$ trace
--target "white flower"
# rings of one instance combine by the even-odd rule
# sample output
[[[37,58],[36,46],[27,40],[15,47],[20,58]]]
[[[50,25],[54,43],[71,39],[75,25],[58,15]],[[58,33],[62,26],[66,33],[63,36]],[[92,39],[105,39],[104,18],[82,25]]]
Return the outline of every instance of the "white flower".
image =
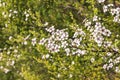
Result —
[[[108,4],[109,8],[111,6],[115,6],[112,4]]]
[[[5,46],[3,50],[7,50],[7,48]]]
[[[50,57],[49,56],[51,55],[47,54],[45,55],[46,59]]]
[[[92,64],[95,60],[95,58],[91,58],[91,59]]]
[[[116,9],[111,9],[111,12],[109,12],[113,15],[117,14],[116,13]]]
[[[23,41],[25,42],[22,44],[27,45],[27,41]]]
[[[10,52],[10,51],[8,51],[7,53],[9,56]]]
[[[100,33],[104,35],[105,35],[105,31],[106,31],[105,27],[101,27],[100,29]]]
[[[17,11],[13,11],[13,13],[17,14],[19,12]]]
[[[14,48],[10,46],[9,50],[10,49],[12,49]]]
[[[61,75],[59,74],[57,75],[58,79]]]
[[[72,78],[74,76],[71,74],[70,73],[69,78]]]
[[[108,67],[108,68],[112,68],[113,67],[113,63],[110,63]]]
[[[82,50],[81,52],[81,56],[82,55],[86,54],[86,50]]]
[[[105,0],[97,0],[99,3],[103,3]]]
[[[48,24],[48,22],[45,22],[44,26],[47,26]]]
[[[107,52],[107,56],[111,56],[112,54],[113,53]]]
[[[46,31],[51,32],[49,33],[54,32],[55,29],[54,26],[49,27],[51,28],[46,28]]]
[[[3,1],[2,6],[5,6],[6,3],[4,2]]]
[[[120,62],[120,57],[117,57],[114,61],[115,65],[116,64]]]
[[[116,15],[119,15],[120,11],[120,8],[118,6],[116,9]]]
[[[94,16],[93,19],[93,21],[97,21],[98,20],[98,16]]]
[[[77,54],[75,53],[77,52],[72,52],[73,55]]]
[[[12,36],[9,36],[9,40],[13,39],[12,38]]]
[[[115,72],[120,72],[120,71],[119,67],[116,67],[115,70]]]
[[[102,36],[98,36],[94,38],[95,42],[98,42],[96,43],[101,44],[104,39]]]
[[[17,53],[19,51],[16,49],[15,48],[14,53]]]
[[[112,42],[107,41],[105,42],[104,42],[103,46],[106,47],[110,47],[112,43]]]
[[[74,65],[75,63],[73,60],[71,64]]]
[[[12,61],[10,65],[13,66],[15,63],[15,61]]]
[[[8,27],[8,24],[5,24],[5,27]]]
[[[72,46],[78,46],[76,47],[80,46],[80,39],[76,38],[72,41]]]
[[[26,17],[29,17],[29,14],[26,14]]]
[[[104,5],[103,7],[103,11],[104,13],[108,11],[108,6]]]
[[[45,55],[44,56],[43,54],[42,59],[45,59]]]
[[[33,38],[32,41],[32,42],[33,47],[36,43],[36,38]]]
[[[110,30],[106,30],[106,36],[110,36],[111,34]]]
[[[2,15],[5,15],[5,12],[2,12]]]
[[[11,17],[13,15],[11,13],[7,16]]]
[[[4,67],[4,72],[7,73],[10,71],[9,69],[5,68]]]
[[[110,63],[113,62],[112,58],[111,60],[110,58],[108,62]]]
[[[95,28],[99,28],[102,27],[101,23],[100,22],[96,22],[95,27]]]
[[[118,52],[119,49],[115,47],[112,48],[112,49],[117,52]]]
[[[62,43],[61,47],[66,48],[68,45],[67,41],[62,41]]]
[[[77,29],[73,36],[73,38],[77,38],[79,35],[84,36],[85,36],[85,32],[81,29]]]
[[[3,69],[5,67],[1,66],[0,65],[0,69]]]
[[[107,64],[104,64],[103,67],[103,69],[106,69],[107,68]]]
[[[85,22],[85,27],[91,26],[91,22],[87,22],[89,21]]]
[[[68,48],[66,48],[65,51],[67,53],[67,57],[70,53],[70,49]]]
[[[47,39],[43,38],[39,41],[39,45],[41,45],[45,44],[46,40]]]
[[[119,22],[119,16],[115,16],[113,20],[115,22]]]

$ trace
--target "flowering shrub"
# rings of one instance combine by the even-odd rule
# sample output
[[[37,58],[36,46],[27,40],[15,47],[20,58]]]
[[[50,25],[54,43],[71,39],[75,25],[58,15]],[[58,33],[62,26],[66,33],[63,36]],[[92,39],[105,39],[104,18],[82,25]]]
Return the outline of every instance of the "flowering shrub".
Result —
[[[90,80],[120,80],[120,64],[119,66],[120,60],[120,26],[119,28],[120,20],[120,13],[119,0],[113,2],[105,0],[75,0],[67,1],[63,0],[59,1],[51,0],[22,0],[18,1],[16,0],[12,1],[8,0],[0,0],[0,58],[0,80],[60,80]]]

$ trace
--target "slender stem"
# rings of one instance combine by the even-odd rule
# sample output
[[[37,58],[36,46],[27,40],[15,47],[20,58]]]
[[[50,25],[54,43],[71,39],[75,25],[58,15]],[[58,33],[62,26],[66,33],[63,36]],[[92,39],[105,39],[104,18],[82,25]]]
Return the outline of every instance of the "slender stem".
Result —
[[[117,1],[113,0],[113,3],[116,8],[116,2]]]

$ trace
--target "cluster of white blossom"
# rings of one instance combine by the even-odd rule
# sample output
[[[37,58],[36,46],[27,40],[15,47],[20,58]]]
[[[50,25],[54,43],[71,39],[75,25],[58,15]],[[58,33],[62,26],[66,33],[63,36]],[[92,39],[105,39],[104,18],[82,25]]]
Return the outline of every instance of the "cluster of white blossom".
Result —
[[[18,13],[20,13],[16,10],[14,10],[10,9],[7,13],[7,11],[3,11],[2,14],[3,17],[6,18],[13,18],[13,19],[17,17],[18,17]],[[29,12],[30,14],[30,9],[29,9],[25,11],[24,11],[22,15],[23,15],[25,21],[28,21],[30,15]],[[2,4],[0,2],[0,6],[4,7],[5,5],[4,1]]]
[[[116,7],[112,4],[107,4],[109,5],[104,5],[103,7],[103,11],[104,13],[108,12],[113,16],[114,16],[113,22],[115,22],[120,23],[120,8],[118,7]]]
[[[45,45],[48,50],[53,53],[55,52],[59,52],[60,50],[61,49],[62,49],[66,52],[67,56],[70,55],[71,52],[74,56],[76,54],[81,55],[79,54],[83,55],[87,52],[84,50],[82,50],[78,49],[81,44],[80,44],[82,40],[82,37],[86,36],[85,35],[84,31],[81,29],[76,29],[78,30],[74,33],[72,38],[69,38],[69,35],[67,31],[66,30],[68,29],[61,29],[63,30],[55,29],[54,26],[53,26],[49,28],[46,28],[46,31],[50,33],[52,35],[50,37],[45,39],[46,38],[42,38],[39,42],[40,45]]]
[[[86,20],[85,24],[85,28],[86,26],[88,31],[89,30],[91,32],[93,39],[98,45],[98,46],[102,46],[102,44],[109,47],[111,42],[107,41],[104,40],[105,35],[107,37],[109,37],[111,34],[110,30],[106,29],[102,24],[103,23],[99,22],[100,18],[98,16],[94,16],[93,18],[93,22],[96,23],[92,25],[92,22],[87,20]]]
[[[25,17],[25,21],[27,21],[30,15],[30,13],[29,15],[30,9],[27,9],[29,10],[24,12]]]
[[[86,20],[85,22],[85,26],[87,29],[88,30],[91,32],[91,38],[92,36],[91,40],[92,39],[99,45],[97,46],[102,46],[106,48],[107,50],[109,46],[110,48],[111,46],[111,49],[115,50],[112,52],[106,52],[106,56],[107,55],[104,59],[105,63],[106,62],[103,66],[103,69],[109,70],[115,68],[113,69],[117,72],[120,72],[120,70],[118,66],[115,65],[118,65],[120,62],[120,57],[118,57],[114,59],[112,59],[112,54],[113,55],[116,53],[114,51],[118,52],[120,50],[118,48],[113,46],[112,43],[112,41],[106,40],[105,37],[110,37],[111,35],[111,31],[105,28],[101,22],[99,22],[100,18],[98,16],[94,16],[92,21],[90,21]],[[91,58],[91,62],[93,63],[95,59],[93,58]],[[111,57],[108,61],[105,60],[109,57]],[[111,6],[113,5],[108,5]]]
[[[0,1],[0,7],[4,7],[6,3],[1,1],[1,0]]]
[[[57,29],[56,31],[53,25],[52,27],[48,28],[46,28],[46,32],[47,31],[52,35],[50,37],[45,39],[46,38],[42,38],[39,42],[39,44],[44,45],[45,45],[48,50],[53,53],[55,52],[59,52],[61,47],[62,49],[63,47],[66,48],[68,44],[67,40],[68,38],[68,32],[65,31],[65,29],[61,30]]]
[[[114,66],[115,68],[114,68],[116,72],[120,72],[120,70],[118,66],[116,66],[114,65],[118,65],[120,62],[120,57],[119,56],[114,59],[110,58],[107,63],[103,65],[103,69],[110,70],[108,69],[113,69]],[[109,57],[113,55],[113,54],[109,52],[108,51],[107,56],[109,56]]]
[[[50,53],[57,53],[61,51],[63,49],[67,56],[72,55],[78,55],[76,56],[85,55],[87,52],[87,50],[84,50],[84,42],[82,45],[82,42],[84,39],[86,35],[86,34],[82,29],[78,28],[74,33],[72,37],[70,37],[69,32],[68,34],[67,29],[55,29],[54,26],[52,26],[50,27],[45,29],[49,34],[50,36],[46,38],[42,38],[39,42],[39,45],[43,45],[48,49]],[[86,27],[89,32],[90,30],[91,39],[95,41],[96,42],[98,46],[102,46],[106,48],[106,49],[112,46],[112,41],[108,41],[104,38],[112,36],[111,35],[111,31],[105,28],[105,26],[100,22],[101,18],[95,15],[92,20],[93,21],[86,20],[85,23],[85,27]],[[103,66],[103,69],[108,70],[115,68],[116,73],[117,72],[120,72],[120,70],[118,66],[114,66],[120,63],[120,57],[118,57],[114,59],[112,59],[112,55],[114,55],[114,52],[107,52],[106,50],[106,55],[108,56],[104,58],[111,57]],[[105,13],[110,12],[110,14],[114,16],[114,20],[112,21],[120,23],[120,18],[119,20],[120,14],[120,8],[118,7],[116,8],[115,9],[113,4],[103,5],[103,12]],[[5,54],[4,55],[1,51],[0,54],[0,61],[6,61],[5,63],[6,67],[2,65],[0,63],[0,70],[2,70],[6,73],[7,73],[11,70],[8,68],[6,68],[12,66],[13,68],[15,64],[15,60],[13,59],[8,58],[8,59],[3,57]],[[13,57],[17,59],[21,56],[20,55],[16,53],[18,53],[18,47],[10,47],[7,52],[7,48],[2,49],[6,51],[6,56],[7,54],[9,57],[12,52]],[[9,14],[5,12],[2,12],[2,14],[4,18],[9,17],[15,17],[12,15],[17,15],[18,13],[18,11],[16,10],[9,10]],[[31,45],[35,47],[35,46],[37,43],[37,37],[33,37],[31,40]],[[27,21],[30,15],[29,12],[30,10],[26,11],[22,13],[25,15],[25,21]],[[25,37],[22,43],[22,44],[26,45],[28,44],[27,39],[31,36],[29,35],[26,37]],[[42,54],[42,59],[47,59],[51,57],[50,54],[44,54],[43,56]],[[113,50],[117,52],[120,49],[113,47],[112,48]],[[95,60],[95,59],[93,56],[90,60],[93,64]],[[105,0],[96,0],[100,3],[106,2],[105,1]],[[0,7],[5,5],[5,3],[1,3],[1,0],[0,1]],[[9,36],[8,40],[12,40],[13,36]],[[48,26],[48,25],[47,21],[44,25],[44,26]],[[72,61],[71,65],[76,64],[74,63],[76,62]],[[70,74],[69,76],[70,78],[74,75]],[[60,75],[62,74],[58,74],[58,77],[62,76]],[[9,25],[5,24],[6,27]],[[83,47],[83,49],[80,48]]]
[[[113,63],[112,62],[108,64],[104,64],[103,67],[104,69],[108,70],[112,68],[113,68]]]
[[[15,60],[20,58],[20,56],[22,55],[18,54],[18,49],[17,51],[18,47],[18,45],[15,50],[15,47],[10,47],[7,49],[8,48],[0,49],[0,62],[1,62],[0,66],[0,70],[4,72],[5,73],[9,73],[7,72],[11,71],[11,67],[14,68],[15,68]],[[3,61],[5,64],[2,64]],[[8,56],[5,56],[6,55]]]

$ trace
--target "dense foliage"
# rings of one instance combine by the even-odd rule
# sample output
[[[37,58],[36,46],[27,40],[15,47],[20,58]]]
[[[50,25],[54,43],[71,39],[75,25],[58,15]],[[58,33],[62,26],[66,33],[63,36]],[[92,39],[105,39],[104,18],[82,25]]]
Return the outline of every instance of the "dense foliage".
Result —
[[[120,60],[120,0],[0,0],[0,80],[120,80],[120,64],[119,66]]]

